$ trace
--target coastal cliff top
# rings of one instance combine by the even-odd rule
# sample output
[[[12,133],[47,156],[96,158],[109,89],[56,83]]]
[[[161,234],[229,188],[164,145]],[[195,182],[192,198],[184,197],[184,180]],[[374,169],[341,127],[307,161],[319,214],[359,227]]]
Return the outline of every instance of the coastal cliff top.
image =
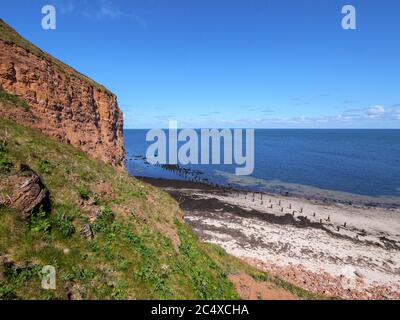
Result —
[[[51,64],[59,70],[71,76],[74,76],[79,78],[86,82],[87,84],[92,86],[113,96],[116,95],[102,85],[83,74],[47,53],[36,46],[24,38],[15,30],[3,20],[0,17],[0,40],[5,42],[14,44],[24,49],[30,53],[45,60]]]
[[[18,34],[12,27],[0,19],[0,90],[1,100],[15,100],[14,96],[22,100],[25,108],[11,109],[0,103],[0,117],[11,119],[18,123],[40,130],[42,133],[79,148],[94,158],[100,159],[117,167],[123,168],[125,156],[123,137],[123,115],[118,105],[116,96],[107,89],[64,63],[45,52]]]

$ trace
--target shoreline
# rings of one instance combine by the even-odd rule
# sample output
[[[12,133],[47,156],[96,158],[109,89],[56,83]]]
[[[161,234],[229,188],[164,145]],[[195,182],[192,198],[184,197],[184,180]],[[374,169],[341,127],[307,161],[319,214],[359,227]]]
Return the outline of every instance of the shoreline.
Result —
[[[268,271],[288,281],[315,292],[352,299],[400,299],[400,209],[349,204],[332,201],[325,201],[268,193],[256,193],[239,191],[231,188],[219,188],[196,182],[175,180],[168,180],[138,177],[140,179],[165,190],[175,198],[185,212],[185,220],[202,240],[220,245],[229,253],[248,262],[260,269]]]
[[[332,203],[356,206],[378,207],[392,209],[400,209],[400,197],[388,196],[371,196],[349,193],[341,191],[327,190],[315,187],[292,184],[286,184],[292,186],[292,190],[288,191],[289,187],[280,189],[270,186],[269,188],[261,190],[254,187],[244,185],[234,181],[224,184],[211,183],[208,179],[200,180],[199,178],[192,180],[186,176],[182,176],[182,179],[166,178],[157,178],[137,175],[129,173],[137,178],[143,180],[160,187],[173,186],[183,188],[198,188],[214,190],[221,190],[245,193],[249,193],[269,195],[276,195],[284,197],[288,197],[298,199],[306,199],[312,201],[321,202],[327,204],[332,204]],[[263,181],[264,185],[269,183]],[[261,180],[259,179],[252,178],[256,180]],[[283,185],[284,183],[279,183]]]

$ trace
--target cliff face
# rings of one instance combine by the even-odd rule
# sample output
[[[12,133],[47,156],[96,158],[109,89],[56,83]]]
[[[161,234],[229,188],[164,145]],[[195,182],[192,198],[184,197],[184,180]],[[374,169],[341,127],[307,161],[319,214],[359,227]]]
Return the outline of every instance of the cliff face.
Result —
[[[12,108],[0,102],[0,116],[5,117],[37,129],[50,136],[71,144],[79,148],[91,156],[100,159],[117,167],[123,167],[125,158],[123,135],[123,120],[122,113],[118,106],[116,96],[100,85],[42,51],[21,37],[10,27],[0,19],[0,89],[17,96],[28,103],[29,108]]]

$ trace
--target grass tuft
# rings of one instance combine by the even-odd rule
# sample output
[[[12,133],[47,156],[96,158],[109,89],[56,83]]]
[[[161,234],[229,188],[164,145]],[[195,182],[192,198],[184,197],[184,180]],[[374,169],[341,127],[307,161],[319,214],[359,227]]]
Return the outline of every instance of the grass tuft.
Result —
[[[0,102],[12,107],[17,107],[25,109],[27,111],[29,110],[29,106],[27,102],[12,94],[7,92],[2,88],[0,86]]]

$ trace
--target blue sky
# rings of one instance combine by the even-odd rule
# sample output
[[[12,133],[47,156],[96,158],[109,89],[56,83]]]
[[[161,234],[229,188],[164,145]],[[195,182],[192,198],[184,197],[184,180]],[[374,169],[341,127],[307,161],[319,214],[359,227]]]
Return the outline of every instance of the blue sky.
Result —
[[[400,2],[396,0],[349,0],[345,1],[327,0],[97,0],[2,0],[1,17],[25,37],[42,48],[115,92],[124,113],[126,128],[143,128],[166,127],[169,120],[177,120],[179,126],[190,127],[310,128],[400,128]],[[54,4],[57,10],[57,29],[45,31],[41,27],[41,7],[46,4]],[[346,4],[353,4],[357,11],[357,30],[342,30],[341,25],[341,7]]]

